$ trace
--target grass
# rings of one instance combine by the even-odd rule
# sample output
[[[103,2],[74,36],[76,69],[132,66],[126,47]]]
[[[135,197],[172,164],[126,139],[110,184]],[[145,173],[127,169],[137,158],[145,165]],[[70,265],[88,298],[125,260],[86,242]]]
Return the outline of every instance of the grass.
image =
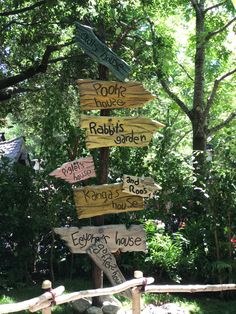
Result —
[[[166,303],[176,303],[188,311],[189,314],[236,314],[236,300],[232,298],[227,300],[222,298],[216,298],[213,293],[211,297],[205,297],[201,295],[201,296],[194,294],[188,295],[187,297],[183,296],[178,296],[170,294],[146,294],[143,302],[159,305]]]
[[[195,294],[181,296],[177,295],[167,294],[146,294],[141,301],[144,303],[151,303],[156,305],[160,305],[166,303],[176,303],[187,310],[188,310],[189,314],[236,314],[236,298],[233,298],[226,300],[220,298],[216,298],[212,293],[212,297],[201,295],[200,296]],[[0,295],[0,304],[12,303],[19,302],[38,296],[42,293],[41,287],[38,285],[31,287],[23,287],[20,289],[15,289],[8,291],[6,291]],[[89,281],[79,280],[73,280],[71,281],[67,280],[62,282],[56,282],[55,287],[60,285],[64,285],[66,289],[66,293],[84,290],[91,289],[91,284]],[[52,312],[55,314],[73,314],[70,304],[65,304],[63,305],[53,307]],[[131,307],[131,304],[127,302],[124,298],[120,297],[119,300],[124,302],[124,308]],[[29,313],[28,311],[17,312],[21,314]]]

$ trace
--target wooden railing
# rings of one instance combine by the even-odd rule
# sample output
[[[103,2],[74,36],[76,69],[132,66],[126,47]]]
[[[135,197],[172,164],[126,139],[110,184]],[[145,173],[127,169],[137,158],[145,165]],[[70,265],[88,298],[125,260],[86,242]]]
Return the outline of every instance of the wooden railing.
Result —
[[[132,296],[132,314],[140,314],[140,302],[142,293],[165,293],[178,292],[183,293],[210,292],[232,290],[236,290],[236,284],[199,285],[149,285],[154,282],[154,278],[150,277],[142,277],[127,281],[119,285],[107,288],[95,289],[63,294],[65,289],[63,285],[44,293],[38,297],[25,301],[17,303],[0,305],[0,314],[18,312],[24,310],[28,310],[31,312],[35,312],[41,310],[43,314],[50,314],[52,306],[66,303],[86,297],[92,297],[116,294],[131,288]]]

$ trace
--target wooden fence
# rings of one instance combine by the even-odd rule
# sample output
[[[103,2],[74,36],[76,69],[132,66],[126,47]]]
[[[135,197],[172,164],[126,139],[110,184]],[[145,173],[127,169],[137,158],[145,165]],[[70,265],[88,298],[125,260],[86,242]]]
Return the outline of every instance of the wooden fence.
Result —
[[[82,291],[65,294],[63,294],[65,289],[63,285],[44,293],[38,297],[25,301],[17,303],[0,305],[0,314],[18,312],[24,310],[28,310],[31,312],[42,310],[42,314],[50,314],[52,306],[66,303],[86,297],[92,297],[116,294],[131,288],[132,294],[132,314],[140,314],[141,312],[140,302],[142,293],[168,293],[175,292],[183,293],[210,292],[221,291],[236,290],[236,284],[227,284],[205,285],[150,285],[154,282],[154,278],[150,277],[142,277],[133,279],[119,285],[113,287],[89,290]],[[139,273],[134,276],[140,277],[140,271]]]

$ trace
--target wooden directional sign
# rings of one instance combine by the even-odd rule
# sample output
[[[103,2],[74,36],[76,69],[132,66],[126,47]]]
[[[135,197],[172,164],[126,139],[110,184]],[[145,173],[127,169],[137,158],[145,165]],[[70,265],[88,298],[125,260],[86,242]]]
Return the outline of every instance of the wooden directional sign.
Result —
[[[108,225],[104,226],[88,226],[80,228],[74,227],[70,227],[54,228],[55,233],[59,235],[66,243],[72,253],[86,253],[86,251],[91,245],[96,243],[100,240],[103,240],[106,244],[111,252],[115,252],[119,250],[122,252],[135,251],[141,251],[146,252],[146,236],[145,231],[142,225],[132,225],[127,229],[125,225]]]
[[[121,59],[110,49],[102,42],[100,41],[89,26],[83,25],[77,22],[76,25],[76,33],[75,37],[87,54],[95,60],[109,68],[119,80],[123,81],[128,75],[131,69],[125,61]]]
[[[153,135],[157,128],[165,127],[164,125],[157,121],[142,117],[116,117],[94,116],[81,115],[81,128],[86,128],[86,148],[91,149],[100,147],[119,146],[140,147],[147,146],[151,140]]]
[[[113,286],[115,286],[124,283],[126,280],[118,267],[115,259],[104,240],[99,240],[88,248],[87,253],[93,260],[97,265],[106,275]],[[121,295],[131,298],[131,294],[130,290],[127,290],[121,293],[123,294]]]
[[[63,165],[52,172],[48,175],[54,176],[58,178],[64,179],[66,181],[70,183],[73,183],[87,179],[91,177],[95,177],[96,175],[94,167],[93,158],[91,157],[88,157],[84,158],[80,158],[80,159],[65,163]]]
[[[76,80],[79,88],[80,100],[80,106],[81,110],[104,109],[132,108],[142,107],[145,103],[155,98],[156,96],[145,90],[142,84],[137,82],[127,82],[127,83],[115,81],[86,80]]]
[[[93,186],[87,186],[82,188],[78,188],[74,190],[74,196],[78,217],[79,219],[113,213],[121,213],[129,211],[136,211],[144,209],[144,202],[142,197],[138,196],[131,195],[122,191],[122,184],[103,184],[105,185]]]
[[[138,195],[144,197],[149,197],[149,198],[153,197],[154,192],[161,189],[161,187],[155,183],[153,179],[151,178],[139,177],[127,175],[123,175],[123,191],[134,195]]]

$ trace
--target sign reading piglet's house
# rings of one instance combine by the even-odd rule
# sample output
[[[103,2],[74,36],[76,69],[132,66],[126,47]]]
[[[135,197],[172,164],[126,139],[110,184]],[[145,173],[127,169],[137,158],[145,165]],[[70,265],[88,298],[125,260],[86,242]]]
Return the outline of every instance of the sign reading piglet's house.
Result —
[[[141,83],[135,82],[126,82],[111,81],[89,80],[77,80],[79,90],[80,98],[80,106],[81,110],[106,109],[133,108],[142,107],[146,103],[156,97],[145,89]]]
[[[93,186],[88,186],[80,188],[74,189],[74,196],[76,208],[77,210],[78,218],[87,218],[102,215],[113,213],[121,213],[131,211],[136,211],[144,209],[144,203],[143,198],[139,196],[131,195],[122,191],[122,184],[103,184],[105,185]]]
[[[162,123],[143,117],[117,117],[95,116],[91,116],[81,115],[81,128],[86,128],[86,148],[91,149],[101,147],[117,146],[140,147],[147,146],[150,142],[152,138],[154,132],[159,128],[164,127]]]
[[[80,159],[65,163],[61,166],[49,174],[50,175],[64,180],[70,183],[73,183],[87,179],[91,177],[95,177],[96,175],[94,166],[93,159],[92,157],[87,157],[85,158],[80,158]]]

